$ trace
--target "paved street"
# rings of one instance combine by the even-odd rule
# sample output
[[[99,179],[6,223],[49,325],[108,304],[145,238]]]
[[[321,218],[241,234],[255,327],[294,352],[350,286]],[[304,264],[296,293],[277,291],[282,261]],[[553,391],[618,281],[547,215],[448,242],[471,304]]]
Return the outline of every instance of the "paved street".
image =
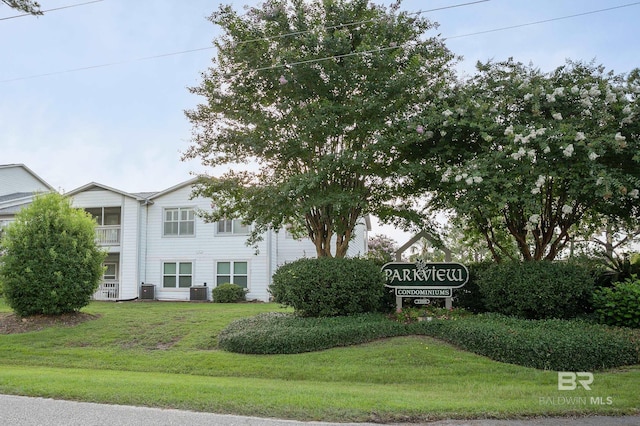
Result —
[[[194,412],[141,407],[99,404],[17,396],[0,395],[0,425],[17,426],[128,426],[142,425],[167,426],[187,425],[192,426],[212,425],[233,426],[296,426],[300,425],[313,426],[380,426],[368,423],[343,423],[303,422]],[[626,417],[593,417],[573,419],[569,418],[554,418],[527,420],[450,420],[428,423],[429,426],[640,426],[640,416],[628,416]]]

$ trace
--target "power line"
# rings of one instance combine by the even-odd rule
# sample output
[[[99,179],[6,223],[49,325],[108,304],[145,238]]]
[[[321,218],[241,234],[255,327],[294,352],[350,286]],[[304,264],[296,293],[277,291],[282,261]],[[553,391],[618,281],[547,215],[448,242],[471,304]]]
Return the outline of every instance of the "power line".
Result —
[[[31,79],[86,70],[107,67],[140,61],[172,56],[206,50],[214,49],[214,46],[207,47],[180,51],[139,58],[89,66],[54,72],[10,79],[0,81],[2,83]],[[512,29],[567,19],[633,6],[639,5],[640,1],[632,3],[591,11],[543,20],[510,26],[444,38],[445,40],[459,38]],[[261,71],[265,70],[283,68],[289,66],[318,62],[346,57],[371,53],[399,48],[399,46],[386,47],[365,51],[312,59],[292,63],[276,65],[248,70],[243,72]],[[489,0],[482,0],[469,3],[445,7],[450,8],[473,4]],[[290,33],[279,35],[274,37],[283,37],[289,35],[295,35],[299,33]],[[411,14],[425,13],[429,11],[419,11]],[[263,40],[261,39],[256,39],[252,41]]]
[[[102,0],[94,0],[92,1],[88,1],[88,2],[59,7],[46,10],[42,10],[43,13],[48,12],[54,11],[71,8],[99,2],[104,1]],[[5,20],[13,19],[28,16],[33,16],[32,14],[26,13],[27,14],[23,14],[6,17],[0,18],[0,21]]]
[[[511,26],[493,29],[475,32],[461,35],[453,36],[445,38],[445,40],[465,37],[501,31],[518,28],[545,23],[578,17],[622,8],[638,5],[640,4],[640,2],[636,2],[607,8],[560,17],[537,21],[529,23],[520,24]]]

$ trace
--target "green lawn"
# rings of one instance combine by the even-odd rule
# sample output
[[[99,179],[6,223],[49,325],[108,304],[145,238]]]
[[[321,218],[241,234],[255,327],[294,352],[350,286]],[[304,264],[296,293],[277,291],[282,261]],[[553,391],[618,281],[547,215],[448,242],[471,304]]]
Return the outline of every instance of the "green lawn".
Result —
[[[557,391],[557,372],[536,370],[492,361],[427,337],[402,337],[377,341],[362,345],[294,355],[242,355],[216,350],[216,335],[232,320],[264,312],[283,310],[276,304],[142,303],[94,303],[82,310],[100,317],[75,327],[55,327],[35,332],[0,336],[0,393],[51,397],[87,401],[178,408],[204,411],[307,420],[347,421],[394,421],[489,417],[507,418],[525,416],[583,414],[635,414],[640,412],[640,366],[605,372],[596,372],[592,390]],[[10,311],[0,302],[0,313]]]

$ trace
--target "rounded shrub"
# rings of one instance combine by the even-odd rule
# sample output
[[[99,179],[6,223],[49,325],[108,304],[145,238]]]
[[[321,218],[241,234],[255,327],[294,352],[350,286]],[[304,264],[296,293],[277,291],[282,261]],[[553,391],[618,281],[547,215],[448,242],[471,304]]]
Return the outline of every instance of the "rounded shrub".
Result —
[[[231,283],[223,283],[212,289],[213,303],[234,303],[246,300],[246,296],[247,290],[239,285]]]
[[[464,286],[453,290],[453,303],[455,307],[463,308],[469,312],[478,313],[486,312],[483,297],[478,285],[479,276],[481,272],[492,266],[493,262],[480,262],[466,265],[469,272],[469,280]]]
[[[540,261],[530,262],[511,262],[496,264],[480,272],[478,279],[478,285],[483,298],[484,304],[488,311],[528,319],[567,318],[574,318],[583,314],[591,309],[590,301],[594,286],[593,278],[587,269],[575,263]]]
[[[602,288],[595,290],[593,298],[593,303],[598,320],[602,323],[610,325],[636,328],[640,328],[640,279],[635,276],[622,282],[615,283],[613,288]]]
[[[1,241],[0,275],[7,304],[20,316],[26,316],[38,314],[55,315],[77,311],[88,304],[92,295],[96,291],[104,270],[102,263],[106,254],[95,243],[95,222],[90,215],[82,210],[71,207],[70,200],[56,193],[38,196],[31,205],[21,210],[16,216],[16,220],[7,227]]]
[[[378,311],[381,306],[385,279],[379,267],[369,260],[357,258],[330,258],[326,257],[316,259],[304,258],[281,266],[276,272],[269,290],[275,302],[293,307],[298,315],[310,317],[324,317],[341,316]]]

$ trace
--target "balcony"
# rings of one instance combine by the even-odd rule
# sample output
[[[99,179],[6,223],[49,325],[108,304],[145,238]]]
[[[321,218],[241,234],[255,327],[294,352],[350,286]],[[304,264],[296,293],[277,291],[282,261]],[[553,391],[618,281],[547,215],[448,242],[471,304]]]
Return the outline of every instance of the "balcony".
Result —
[[[98,290],[94,293],[92,298],[95,300],[106,301],[113,300],[117,300],[119,292],[119,282],[115,281],[105,281],[100,283]]]
[[[120,246],[121,225],[109,225],[107,226],[96,226],[96,241],[98,245],[105,246]]]

